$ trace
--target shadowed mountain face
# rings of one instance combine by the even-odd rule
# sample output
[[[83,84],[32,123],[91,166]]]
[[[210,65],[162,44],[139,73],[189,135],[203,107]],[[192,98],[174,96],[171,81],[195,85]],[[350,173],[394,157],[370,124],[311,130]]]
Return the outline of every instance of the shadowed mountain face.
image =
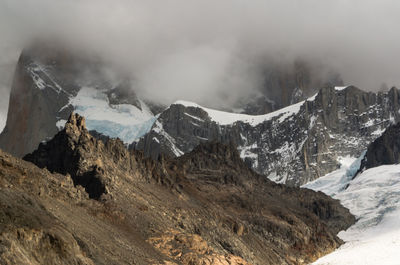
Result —
[[[387,165],[396,164],[400,163],[400,122],[387,128],[383,134],[369,145],[366,154],[361,163],[360,170],[365,170],[370,168],[377,167],[383,165]]]
[[[162,156],[156,161],[145,158],[142,153],[135,151],[129,152],[119,140],[109,139],[106,144],[93,138],[86,129],[84,118],[73,114],[64,128],[49,142],[41,144],[37,150],[24,158],[42,168],[0,152],[0,187],[1,191],[0,226],[0,260],[2,264],[42,264],[51,262],[55,264],[260,264],[304,264],[332,251],[342,243],[335,235],[355,222],[354,217],[336,201],[323,194],[304,189],[288,187],[274,183],[250,170],[242,161],[235,147],[216,143],[202,144],[189,153],[174,159],[167,159]]]

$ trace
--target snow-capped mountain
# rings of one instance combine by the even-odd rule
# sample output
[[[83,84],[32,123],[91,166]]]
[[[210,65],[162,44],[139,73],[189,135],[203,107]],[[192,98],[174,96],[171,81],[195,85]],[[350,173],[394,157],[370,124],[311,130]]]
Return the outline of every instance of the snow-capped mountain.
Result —
[[[373,93],[363,91],[355,87],[348,87],[323,88],[314,96],[305,100],[274,112],[263,115],[247,115],[223,112],[203,107],[197,104],[183,101],[176,102],[159,115],[151,130],[137,144],[136,148],[144,150],[145,154],[156,158],[161,152],[170,156],[178,156],[190,151],[202,141],[211,141],[232,142],[237,145],[242,158],[250,166],[258,172],[266,175],[274,181],[293,185],[302,185],[337,169],[340,165],[340,159],[347,156],[358,157],[367,148],[368,144],[381,134],[391,124],[400,120],[399,108],[400,104],[399,89],[393,88],[385,93]]]
[[[138,99],[128,79],[121,76],[111,75],[102,62],[92,60],[85,57],[70,54],[57,48],[51,52],[46,48],[43,52],[42,48],[34,47],[23,52],[18,63],[11,92],[7,123],[5,128],[0,137],[0,147],[5,150],[17,156],[22,156],[34,150],[40,142],[47,140],[53,136],[62,128],[71,112],[74,111],[86,117],[88,129],[97,131],[111,137],[118,137],[128,144],[142,136],[148,132],[156,118],[147,105],[142,101]]]

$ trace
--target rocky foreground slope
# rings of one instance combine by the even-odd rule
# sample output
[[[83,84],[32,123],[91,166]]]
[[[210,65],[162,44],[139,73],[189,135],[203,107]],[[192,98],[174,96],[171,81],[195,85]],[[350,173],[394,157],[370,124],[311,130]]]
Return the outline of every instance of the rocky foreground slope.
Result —
[[[346,156],[359,157],[372,141],[376,139],[389,125],[400,121],[400,97],[398,88],[393,88],[384,93],[366,92],[352,86],[347,87],[330,87],[321,89],[315,96],[301,102],[268,114],[255,116],[230,113],[205,108],[194,103],[179,101],[172,105],[159,115],[151,130],[137,143],[136,148],[144,151],[146,155],[156,158],[160,153],[172,156],[179,156],[192,150],[200,143],[208,141],[220,141],[224,143],[232,142],[236,144],[243,160],[256,171],[267,176],[274,181],[296,186],[301,185],[325,175],[335,170],[340,166],[339,159]]]
[[[335,234],[354,223],[354,217],[336,201],[321,193],[276,184],[246,168],[234,147],[220,144],[202,144],[190,153],[174,159],[159,158],[159,162],[144,158],[142,153],[135,151],[129,152],[120,140],[109,140],[106,144],[93,138],[86,129],[84,119],[77,115],[72,115],[66,125],[50,142],[41,144],[37,150],[24,158],[36,163],[39,167],[0,151],[0,264],[238,264],[304,264],[332,251],[342,243]]]

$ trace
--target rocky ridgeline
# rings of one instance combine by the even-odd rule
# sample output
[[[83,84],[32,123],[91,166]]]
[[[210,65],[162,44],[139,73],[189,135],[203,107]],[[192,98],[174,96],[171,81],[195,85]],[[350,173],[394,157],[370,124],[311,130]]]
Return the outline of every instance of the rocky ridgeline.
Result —
[[[321,193],[277,184],[254,172],[245,165],[234,146],[217,143],[200,144],[191,152],[177,158],[169,159],[161,156],[157,162],[146,158],[140,151],[128,151],[119,140],[109,139],[106,144],[92,137],[85,127],[85,119],[73,113],[64,128],[49,142],[41,144],[37,150],[25,157],[42,169],[0,151],[0,264],[182,264],[186,265],[215,264],[306,264],[335,249],[342,243],[336,234],[352,225],[356,219],[338,202]]]
[[[219,141],[225,143],[231,142],[238,146],[241,158],[256,171],[267,176],[275,181],[295,186],[299,186],[339,168],[338,157],[343,156],[349,156],[358,157],[367,148],[368,144],[374,140],[390,125],[399,121],[400,116],[399,111],[400,98],[398,88],[393,88],[385,93],[378,93],[366,92],[351,86],[346,88],[323,88],[314,97],[273,113],[267,114],[265,120],[256,124],[251,124],[240,120],[230,124],[222,125],[214,121],[205,108],[181,104],[173,104],[160,115],[148,134],[143,137],[136,146],[136,149],[143,150],[146,155],[156,158],[161,154],[165,154],[169,156],[179,156],[192,150],[200,143],[208,141]]]

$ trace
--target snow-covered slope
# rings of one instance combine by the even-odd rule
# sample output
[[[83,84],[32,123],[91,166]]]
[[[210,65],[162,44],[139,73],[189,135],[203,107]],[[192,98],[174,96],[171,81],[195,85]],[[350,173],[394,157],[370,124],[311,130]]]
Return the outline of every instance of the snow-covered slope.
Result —
[[[351,180],[348,176],[349,171],[336,172],[303,186],[309,188],[322,191],[328,194],[333,194],[333,197],[340,200],[343,205],[349,209],[358,219],[357,223],[347,230],[339,233],[339,237],[343,239],[346,243],[336,251],[318,260],[315,264],[336,265],[334,264],[346,265],[357,264],[361,265],[376,264],[399,264],[400,256],[400,165],[386,165],[369,169],[358,175],[355,179]],[[346,189],[343,188],[348,185]]]
[[[305,101],[300,102],[278,110],[267,114],[261,115],[251,115],[234,113],[221,111],[208,108],[204,107],[192,102],[185,101],[179,100],[172,104],[175,105],[181,105],[186,107],[190,107],[199,108],[205,111],[208,115],[211,120],[221,125],[227,125],[232,124],[236,122],[241,122],[246,123],[252,126],[255,126],[267,120],[269,120],[275,117],[279,117],[279,121],[282,122],[287,118],[299,112],[300,108],[304,103]],[[314,100],[315,96],[313,96],[308,100]]]

